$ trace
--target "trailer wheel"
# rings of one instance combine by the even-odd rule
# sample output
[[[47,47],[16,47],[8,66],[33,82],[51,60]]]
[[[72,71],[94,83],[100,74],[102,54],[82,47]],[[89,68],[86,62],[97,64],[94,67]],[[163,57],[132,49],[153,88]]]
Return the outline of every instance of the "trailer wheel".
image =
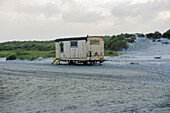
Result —
[[[86,65],[87,65],[87,61],[83,61],[83,64]]]
[[[69,65],[73,65],[74,63],[71,59],[69,62]]]
[[[95,63],[92,61],[90,61],[90,65],[93,65]]]

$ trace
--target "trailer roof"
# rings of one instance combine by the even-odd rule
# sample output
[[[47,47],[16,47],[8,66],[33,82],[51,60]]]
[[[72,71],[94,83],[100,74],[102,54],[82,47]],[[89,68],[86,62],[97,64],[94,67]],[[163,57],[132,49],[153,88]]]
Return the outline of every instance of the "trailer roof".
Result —
[[[104,37],[100,36],[88,36],[88,35],[85,37],[78,37],[64,38],[59,38],[55,40],[55,42],[64,41],[77,40],[87,40],[87,38],[100,38],[104,39]]]
[[[60,38],[55,40],[55,42],[64,41],[77,40],[87,40],[88,36],[86,37],[77,37],[65,38]]]

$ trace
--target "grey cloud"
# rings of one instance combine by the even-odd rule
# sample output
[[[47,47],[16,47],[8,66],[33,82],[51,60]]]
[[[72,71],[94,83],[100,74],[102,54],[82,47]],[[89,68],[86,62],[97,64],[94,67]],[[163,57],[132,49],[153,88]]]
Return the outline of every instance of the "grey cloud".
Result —
[[[74,0],[70,0],[68,3],[68,1],[64,1],[62,2],[66,4],[69,11],[63,12],[62,14],[62,18],[65,22],[74,23],[89,23],[96,22],[102,19],[103,18],[100,14],[95,11],[90,11],[89,12],[88,7],[84,7],[83,4],[80,4]]]
[[[158,15],[159,12],[164,11],[169,9],[170,0],[155,0],[152,2],[143,3],[139,3],[132,5],[122,0],[120,3],[116,2],[116,0],[110,0],[110,2],[106,2],[104,6],[102,6],[95,4],[91,4],[91,0],[87,0],[88,2],[81,1],[75,0],[44,0],[47,2],[43,3],[39,0],[0,0],[0,41],[5,40],[12,40],[16,39],[20,40],[31,39],[47,39],[50,37],[55,37],[75,35],[79,36],[84,34],[88,35],[95,34],[109,34],[125,32],[152,32],[155,30],[164,31],[169,28],[169,19],[155,19]],[[115,7],[112,6],[113,2]],[[45,16],[39,16],[43,14]],[[110,15],[109,11],[112,12]],[[98,13],[101,12],[102,14]]]
[[[94,12],[82,12],[84,11],[80,12],[76,11],[74,12],[64,13],[63,16],[63,20],[67,22],[80,23],[90,23],[98,21],[101,19],[103,19],[101,18],[103,17],[98,14]]]
[[[36,4],[32,5],[34,4],[30,4],[24,5],[26,4],[22,5],[24,4],[17,4],[15,8],[16,11],[21,13],[30,14],[39,14],[37,15],[41,14],[46,15],[44,16],[49,17],[57,15],[59,13],[58,6],[56,4],[50,3],[48,3],[44,5]]]
[[[145,3],[141,3],[135,4],[132,5],[128,3],[124,3],[120,4],[117,6],[113,8],[111,12],[112,12],[113,16],[115,16],[119,18],[124,17],[135,17],[139,16],[146,21],[149,21],[156,17],[159,12],[166,10],[170,10],[169,3],[170,5],[170,1],[168,0],[156,0],[154,1],[150,1]]]

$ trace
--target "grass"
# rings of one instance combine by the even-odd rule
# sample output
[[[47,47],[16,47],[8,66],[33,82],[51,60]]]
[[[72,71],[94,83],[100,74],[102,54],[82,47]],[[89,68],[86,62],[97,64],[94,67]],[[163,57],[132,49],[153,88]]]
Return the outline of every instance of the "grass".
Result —
[[[2,87],[1,85],[0,89],[6,89],[8,87]]]
[[[55,45],[54,41],[11,41],[13,42],[8,42],[0,43],[0,58],[2,57],[6,57],[6,60],[13,60],[18,59],[23,60],[25,59],[30,60],[34,60],[40,57],[44,58],[55,57]],[[105,51],[105,56],[117,56],[120,54],[114,51],[118,50],[122,50],[123,48],[127,48],[127,44],[125,38],[123,34],[122,34],[118,36],[114,36],[110,37],[111,36],[106,37],[105,43],[107,42],[108,46],[107,46],[110,51]]]
[[[34,60],[40,57],[45,58],[51,57],[55,57],[55,50],[47,51],[42,51],[34,50],[36,51],[31,50],[25,51],[27,50],[12,50],[8,51],[0,51],[0,57],[8,57],[14,55],[15,55],[17,60],[18,59],[24,60],[25,59],[30,60]]]
[[[55,50],[51,51],[37,51],[39,50],[33,51],[19,50],[13,50],[9,51],[0,51],[0,57],[7,57],[15,55],[16,57],[16,59],[24,60],[25,59],[30,60],[34,60],[40,57],[44,58],[55,57]],[[107,51],[105,50],[104,52],[105,56],[118,56],[121,54],[115,51]]]
[[[36,51],[34,50],[43,51],[50,51],[55,49],[55,42],[53,41],[11,41],[13,42],[8,42],[0,43],[0,51],[4,51],[15,50],[19,49],[24,50],[29,50]]]
[[[115,51],[106,51],[105,49],[104,54],[106,56],[119,56],[121,54]]]

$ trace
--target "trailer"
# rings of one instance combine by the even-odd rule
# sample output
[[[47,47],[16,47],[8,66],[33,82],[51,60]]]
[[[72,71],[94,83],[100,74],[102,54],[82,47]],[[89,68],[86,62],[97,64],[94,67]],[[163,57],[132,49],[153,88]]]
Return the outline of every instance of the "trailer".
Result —
[[[79,37],[63,38],[59,38],[55,40],[56,57],[55,61],[54,60],[52,64],[58,64],[61,61],[65,61],[70,63],[68,64],[81,63],[87,64],[88,63],[93,64],[99,62],[99,63],[103,62],[104,58],[104,37],[100,36],[87,36],[85,37]],[[56,60],[58,62],[56,63],[55,62]]]

